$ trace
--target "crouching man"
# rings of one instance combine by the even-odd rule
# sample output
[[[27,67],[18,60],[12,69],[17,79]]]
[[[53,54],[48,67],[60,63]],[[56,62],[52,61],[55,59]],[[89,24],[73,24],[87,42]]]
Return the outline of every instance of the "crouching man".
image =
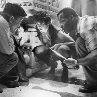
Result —
[[[64,32],[63,34],[63,32],[58,30],[51,22],[51,18],[47,13],[47,12],[40,11],[33,15],[34,19],[35,18],[36,23],[36,27],[38,35],[37,35],[39,38],[41,42],[41,45],[37,46],[33,49],[33,51],[36,56],[37,57],[41,60],[48,64],[48,66],[52,67],[51,68],[49,72],[50,74],[54,74],[55,72],[55,68],[57,67],[56,63],[57,65],[56,61],[58,60],[62,60],[58,53],[60,53],[63,57],[68,58],[71,56],[71,50],[70,46],[71,47],[74,45],[75,41],[68,35]],[[63,69],[62,75],[61,78],[63,82],[68,82],[68,69],[66,65],[64,64],[66,63],[62,63]],[[76,52],[75,53],[76,55]]]
[[[12,36],[20,25],[20,24],[22,20],[26,15],[25,11],[20,6],[16,4],[6,3],[5,7],[1,15],[0,16],[0,83],[2,79],[6,76],[7,76],[8,73],[12,71],[10,70],[13,70],[17,64],[18,60],[18,57],[16,53],[14,52],[15,48]],[[2,92],[2,89],[0,89],[0,92]],[[4,82],[6,81],[5,79]],[[14,85],[13,87],[15,87]]]

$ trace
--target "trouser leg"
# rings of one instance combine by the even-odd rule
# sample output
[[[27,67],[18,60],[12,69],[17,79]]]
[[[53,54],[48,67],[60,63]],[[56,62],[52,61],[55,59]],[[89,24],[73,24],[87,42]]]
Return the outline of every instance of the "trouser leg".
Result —
[[[18,57],[16,53],[10,54],[12,55],[7,55],[0,53],[0,79],[3,77],[16,66],[18,61]]]
[[[97,66],[96,68],[92,67],[94,68],[87,66],[83,66],[83,69],[87,83],[87,84],[91,85],[95,85],[93,86],[97,85]],[[95,69],[96,69],[96,70],[95,71]]]
[[[18,57],[17,69],[17,73],[19,77],[19,81],[24,82],[28,82],[28,78],[26,76],[26,61],[25,63],[24,53],[32,53],[29,51],[27,52],[22,49],[18,47],[16,50],[16,54],[17,52],[19,59]]]
[[[61,79],[62,82],[68,82],[68,69],[65,63],[61,63],[63,68]]]
[[[28,82],[29,81],[26,75],[26,64],[19,59],[19,60],[17,64],[17,70],[19,78],[19,81],[22,82]]]
[[[54,74],[55,72],[55,68],[57,68],[57,62],[53,59],[52,55],[50,55],[49,64],[51,67],[48,73],[50,74]]]

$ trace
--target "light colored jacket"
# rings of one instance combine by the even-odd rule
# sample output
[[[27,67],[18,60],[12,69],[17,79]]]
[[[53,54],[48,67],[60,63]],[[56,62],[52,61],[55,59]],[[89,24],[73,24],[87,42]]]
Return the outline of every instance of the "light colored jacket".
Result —
[[[14,42],[12,37],[11,36],[10,28],[8,23],[1,15],[0,18],[0,52],[7,54],[12,54],[13,53],[15,48],[14,47]]]

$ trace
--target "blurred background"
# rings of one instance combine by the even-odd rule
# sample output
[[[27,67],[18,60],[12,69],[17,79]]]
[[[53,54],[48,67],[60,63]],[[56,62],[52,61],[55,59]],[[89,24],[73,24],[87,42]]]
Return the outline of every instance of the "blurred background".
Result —
[[[29,15],[33,15],[35,12],[40,11],[46,11],[51,15],[52,21],[52,22],[55,26],[60,27],[59,22],[58,24],[57,17],[56,16],[58,11],[65,7],[72,7],[76,10],[79,15],[81,15],[80,10],[80,0],[0,0],[0,9],[1,13],[3,8],[4,8],[4,6],[7,2],[16,3],[20,5],[24,8],[28,15],[29,17]]]

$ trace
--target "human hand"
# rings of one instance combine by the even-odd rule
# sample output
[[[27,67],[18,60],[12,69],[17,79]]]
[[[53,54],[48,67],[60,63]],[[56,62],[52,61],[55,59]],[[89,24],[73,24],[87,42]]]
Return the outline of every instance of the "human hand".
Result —
[[[77,62],[78,61],[72,58],[67,58],[69,59],[66,59],[62,62],[64,63],[68,66],[72,65],[71,66],[73,67],[76,66]]]

